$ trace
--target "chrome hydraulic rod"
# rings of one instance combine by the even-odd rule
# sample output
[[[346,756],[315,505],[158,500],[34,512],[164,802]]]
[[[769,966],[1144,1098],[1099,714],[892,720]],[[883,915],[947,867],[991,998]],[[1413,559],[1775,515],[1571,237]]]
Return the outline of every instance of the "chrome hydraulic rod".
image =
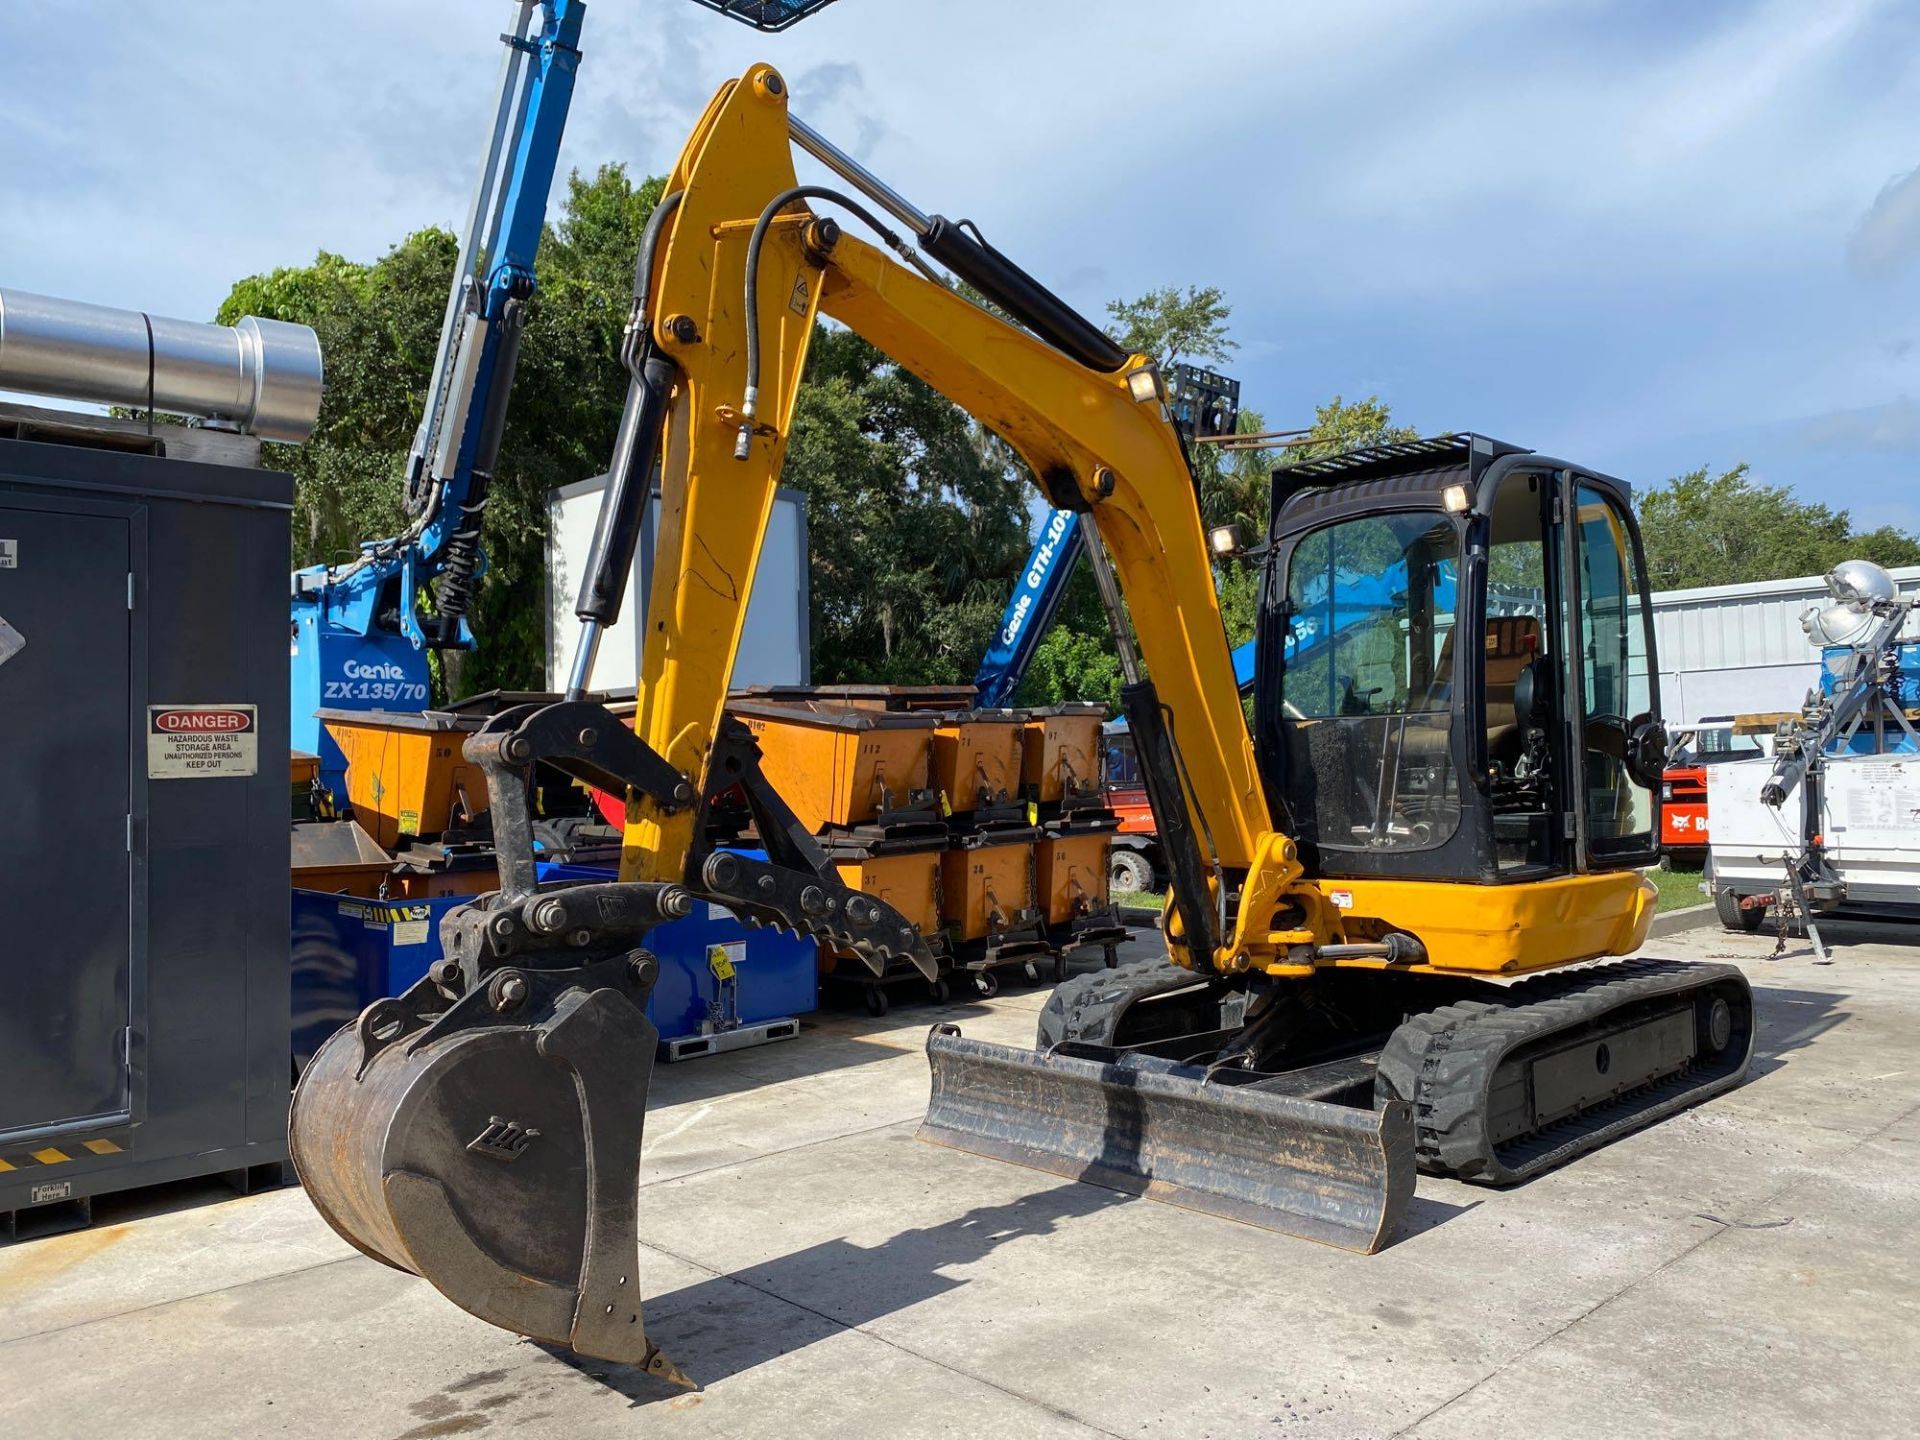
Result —
[[[870,198],[922,239],[933,229],[933,219],[798,117],[789,113],[789,127],[792,138],[805,151]]]
[[[565,696],[569,702],[586,699],[604,628],[598,621],[589,619],[581,622],[572,668]]]

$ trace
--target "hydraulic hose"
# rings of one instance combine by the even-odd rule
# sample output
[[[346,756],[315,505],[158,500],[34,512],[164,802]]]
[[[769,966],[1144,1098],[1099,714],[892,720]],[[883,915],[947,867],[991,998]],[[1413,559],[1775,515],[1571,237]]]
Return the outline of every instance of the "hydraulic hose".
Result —
[[[758,310],[758,267],[766,235],[777,213],[796,200],[810,198],[825,199],[853,213],[881,237],[885,244],[924,273],[932,273],[906,243],[867,208],[844,193],[824,186],[794,186],[776,195],[762,211],[751,234],[746,259],[745,294],[746,350],[746,385],[741,408],[742,419],[734,453],[736,461],[748,459],[758,398],[761,352]]]
[[[621,350],[622,361],[631,372],[637,374],[643,362],[641,350],[648,333],[647,310],[658,241],[667,220],[677,209],[684,197],[684,190],[661,196],[643,229],[635,264],[632,307]]]

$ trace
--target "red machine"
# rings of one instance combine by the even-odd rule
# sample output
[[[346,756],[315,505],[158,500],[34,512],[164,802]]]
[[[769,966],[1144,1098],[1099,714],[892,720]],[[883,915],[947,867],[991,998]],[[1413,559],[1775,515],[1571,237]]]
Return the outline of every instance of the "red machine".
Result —
[[[1661,844],[1663,852],[1670,857],[1695,860],[1703,856],[1708,844],[1706,771],[1703,765],[1683,764],[1669,767],[1664,771]]]
[[[1733,716],[1704,717],[1693,729],[1677,733],[1670,763],[1663,775],[1662,852],[1670,858],[1696,865],[1704,860],[1709,843],[1706,766],[1728,761],[1754,758],[1766,752],[1758,736],[1735,734]]]
[[[1112,838],[1109,889],[1116,898],[1163,889],[1165,877],[1161,846],[1131,737],[1125,730],[1109,729],[1105,737],[1106,756],[1102,795],[1106,807],[1121,818]]]

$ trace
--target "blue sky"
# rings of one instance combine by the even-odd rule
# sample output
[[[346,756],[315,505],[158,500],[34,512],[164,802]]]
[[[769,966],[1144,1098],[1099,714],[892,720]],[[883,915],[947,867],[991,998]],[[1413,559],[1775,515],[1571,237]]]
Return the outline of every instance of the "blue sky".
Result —
[[[714,84],[760,57],[783,67],[800,111],[928,209],[966,217],[1086,310],[1160,284],[1220,284],[1232,300],[1244,397],[1276,426],[1303,423],[1327,396],[1378,393],[1419,430],[1475,428],[1649,484],[1695,466],[1750,461],[1759,475],[1878,523],[1920,526],[1920,7],[1897,0],[1624,0],[1367,0],[1228,3],[842,0],[786,36],[763,37],[680,0],[592,0],[565,163],[664,169]],[[491,104],[505,0],[123,3],[0,7],[0,284],[197,318],[208,316],[236,277],[330,249],[369,259],[410,229],[462,217]]]

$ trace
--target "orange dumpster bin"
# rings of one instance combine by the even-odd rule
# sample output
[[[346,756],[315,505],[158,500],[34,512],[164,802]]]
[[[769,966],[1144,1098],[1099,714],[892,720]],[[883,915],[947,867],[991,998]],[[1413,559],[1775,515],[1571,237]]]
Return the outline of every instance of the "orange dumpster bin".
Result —
[[[1009,710],[971,710],[950,712],[941,717],[933,739],[933,783],[947,798],[953,811],[977,825],[998,822],[1030,824],[1020,793],[1024,734],[1027,721],[1026,712]]]
[[[1105,707],[1094,702],[1075,702],[1028,711],[1024,731],[1022,782],[1024,792],[1050,814],[1064,806],[1099,802],[1101,789],[1102,727],[1106,717]]]
[[[898,839],[915,834],[932,841],[944,838],[945,827],[931,780],[933,734],[938,715],[855,707],[840,701],[766,701],[741,697],[730,703],[729,711],[748,726],[762,750],[762,773],[803,824],[815,834],[860,834]]]
[[[461,722],[446,714],[323,709],[315,712],[345,756],[349,806],[354,816],[380,846],[392,850],[408,838],[431,838],[469,825],[489,804],[484,773],[464,760],[463,742],[479,722]]]
[[[984,832],[969,836],[941,856],[942,915],[954,956],[954,969],[971,971],[981,994],[992,995],[999,987],[994,971],[1009,965],[1027,966],[1054,955],[1035,893],[1033,845],[1037,834],[1032,828],[1012,833]]]
[[[825,848],[842,882],[892,906],[925,937],[936,961],[937,977],[928,983],[915,965],[903,958],[894,959],[878,977],[856,956],[822,944],[819,954],[820,976],[827,985],[861,990],[869,1013],[879,1017],[889,1009],[889,991],[904,984],[911,991],[924,988],[928,999],[943,1004],[950,998],[948,949],[940,914],[942,848],[938,845],[876,850],[867,846],[830,844]]]
[[[1117,963],[1116,947],[1130,935],[1110,901],[1109,884],[1113,827],[1093,831],[1051,825],[1034,846],[1037,901],[1050,941],[1063,956],[1077,950],[1096,947],[1104,951],[1109,969]]]

